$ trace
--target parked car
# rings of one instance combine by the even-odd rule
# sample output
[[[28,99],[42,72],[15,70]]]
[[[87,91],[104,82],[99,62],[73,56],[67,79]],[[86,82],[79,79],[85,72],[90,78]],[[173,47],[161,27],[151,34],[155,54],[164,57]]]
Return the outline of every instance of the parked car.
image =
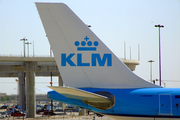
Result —
[[[104,115],[98,113],[94,113],[99,117],[103,117]]]
[[[75,108],[72,106],[67,106],[65,109],[65,111],[75,111]]]
[[[5,111],[5,115],[6,117],[10,117],[11,115],[11,113]]]
[[[11,116],[25,116],[25,113],[23,113],[19,111],[15,111],[14,113],[11,113]]]
[[[41,115],[57,115],[52,111],[45,110],[43,114]]]
[[[8,106],[4,105],[0,107],[0,109],[7,109],[7,107]]]
[[[63,111],[63,108],[61,107],[56,107],[55,109],[56,113],[58,111]]]
[[[44,109],[43,107],[42,109],[38,109],[36,112],[36,114],[43,114],[45,110]]]
[[[4,116],[5,117],[10,117],[10,115],[11,117],[10,112],[6,111],[4,112],[0,112],[0,114]]]
[[[5,112],[0,112],[1,115],[4,119],[6,117]]]
[[[19,110],[20,112],[26,114],[26,110],[21,110],[23,109]]]
[[[3,119],[4,118],[2,114],[0,112],[0,119]]]

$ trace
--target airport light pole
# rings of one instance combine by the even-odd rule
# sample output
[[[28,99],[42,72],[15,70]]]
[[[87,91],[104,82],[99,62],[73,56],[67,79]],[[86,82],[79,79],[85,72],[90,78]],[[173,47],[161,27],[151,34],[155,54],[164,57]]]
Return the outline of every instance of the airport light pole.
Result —
[[[53,110],[53,100],[51,98],[51,110]],[[52,72],[50,72],[51,80],[50,84],[51,84],[52,87]]]
[[[29,56],[29,44],[33,44],[29,42],[24,43],[27,44],[28,48],[28,58]]]
[[[150,62],[150,82],[152,82],[152,62],[155,62],[152,60],[147,61]]]
[[[164,28],[164,25],[161,25],[159,24],[154,26],[159,28],[159,84],[161,87],[161,50],[160,37],[160,28]]]
[[[29,40],[24,38],[19,40],[22,41],[23,41],[24,51],[24,58],[25,56],[25,41]]]
[[[33,43],[33,58],[35,56],[34,49],[34,40]]]

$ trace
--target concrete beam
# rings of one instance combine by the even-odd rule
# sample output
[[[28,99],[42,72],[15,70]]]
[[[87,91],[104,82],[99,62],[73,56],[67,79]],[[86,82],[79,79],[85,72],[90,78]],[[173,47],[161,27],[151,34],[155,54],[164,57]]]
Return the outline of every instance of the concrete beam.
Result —
[[[0,77],[18,77],[18,72],[0,72]]]
[[[4,66],[0,66],[0,72],[9,72],[24,71],[31,71],[33,70],[30,70],[28,66],[14,65],[8,66],[2,65]],[[58,66],[39,66],[35,65],[37,66],[33,68],[34,73],[35,72],[59,72],[58,68],[56,67]],[[25,63],[26,65],[26,62]]]
[[[10,72],[17,71],[24,71],[25,70],[25,66],[19,65],[14,65],[8,66],[10,65],[5,66],[7,65],[3,65],[1,66],[0,67],[0,71],[5,72],[7,72],[12,71]]]
[[[45,77],[49,76],[48,77],[50,76],[50,72],[36,72],[36,76],[40,76],[44,77],[47,76]],[[61,74],[58,72],[52,72],[52,76],[59,76]]]
[[[18,72],[0,72],[0,77],[18,77]],[[47,77],[48,76],[49,77],[50,76],[49,72],[37,72],[35,73],[37,77],[38,76]],[[61,74],[58,72],[52,72],[52,76],[58,76]]]
[[[10,56],[0,56],[0,61],[11,62],[25,62],[29,61],[42,62],[55,62],[55,61],[54,57],[26,57],[18,56],[20,57]]]

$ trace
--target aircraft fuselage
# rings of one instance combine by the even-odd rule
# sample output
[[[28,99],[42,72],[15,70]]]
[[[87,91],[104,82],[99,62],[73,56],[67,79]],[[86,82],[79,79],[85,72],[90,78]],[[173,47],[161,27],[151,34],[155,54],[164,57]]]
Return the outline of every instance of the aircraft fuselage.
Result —
[[[100,110],[84,103],[84,102],[80,100],[72,99],[65,97],[58,93],[54,91],[49,92],[48,94],[50,99],[52,99],[75,105],[82,107],[86,109],[90,109],[96,112],[102,113],[108,115],[123,116],[127,116],[148,117],[180,117],[180,89],[178,88],[149,88],[129,89],[112,89],[92,88],[78,88],[80,89],[91,92],[106,91],[114,95],[115,99],[115,103],[113,107],[107,110]]]

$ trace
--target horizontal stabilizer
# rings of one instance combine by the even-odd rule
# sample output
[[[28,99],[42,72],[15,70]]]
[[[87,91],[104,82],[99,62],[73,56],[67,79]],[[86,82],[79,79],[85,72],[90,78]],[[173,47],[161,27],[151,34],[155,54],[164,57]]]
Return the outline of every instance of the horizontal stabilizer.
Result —
[[[82,100],[83,102],[92,106],[99,109],[105,110],[110,108],[113,107],[114,103],[114,100],[107,98],[109,97],[104,96],[94,93],[89,92],[82,90],[70,87],[62,87],[48,86],[48,87],[61,94],[68,98]]]

